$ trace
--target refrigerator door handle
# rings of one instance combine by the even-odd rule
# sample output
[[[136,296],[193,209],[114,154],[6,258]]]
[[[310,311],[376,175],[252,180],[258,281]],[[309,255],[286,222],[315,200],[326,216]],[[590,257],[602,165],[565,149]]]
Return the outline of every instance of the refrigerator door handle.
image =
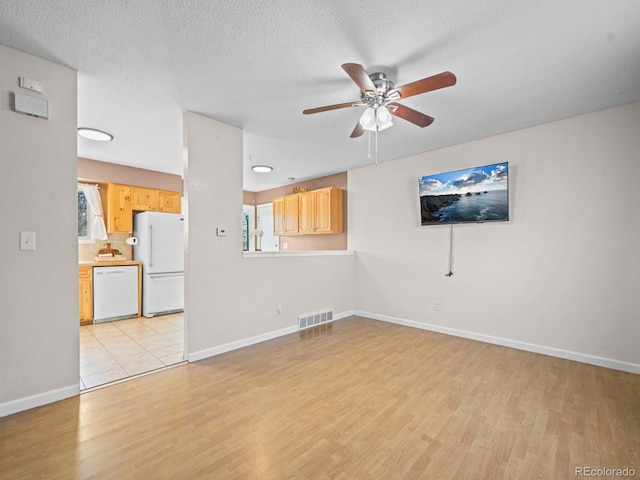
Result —
[[[148,229],[149,235],[149,267],[153,267],[153,232],[152,225],[149,225]]]
[[[173,277],[180,276],[184,276],[184,272],[177,272],[175,273],[168,273],[156,275],[150,274],[147,278],[154,279],[159,279]]]

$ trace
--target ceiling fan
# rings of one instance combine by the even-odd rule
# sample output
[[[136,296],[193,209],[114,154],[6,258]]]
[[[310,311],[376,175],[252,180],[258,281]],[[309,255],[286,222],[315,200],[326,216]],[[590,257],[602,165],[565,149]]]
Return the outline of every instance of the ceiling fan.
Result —
[[[423,128],[431,124],[434,118],[398,103],[397,100],[455,85],[457,79],[453,73],[447,71],[396,88],[385,74],[379,72],[368,74],[361,65],[353,63],[346,63],[341,66],[345,71],[359,87],[361,92],[360,100],[304,110],[302,114],[313,114],[343,108],[363,106],[368,107],[365,111],[351,134],[351,139],[361,136],[365,130],[374,131],[380,131],[390,127],[392,123],[392,115],[403,119]]]

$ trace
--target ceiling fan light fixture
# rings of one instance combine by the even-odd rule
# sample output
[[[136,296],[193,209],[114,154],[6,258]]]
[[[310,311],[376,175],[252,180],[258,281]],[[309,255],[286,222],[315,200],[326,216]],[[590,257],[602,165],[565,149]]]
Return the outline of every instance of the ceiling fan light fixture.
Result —
[[[392,117],[388,109],[383,105],[376,108],[372,107],[368,107],[360,118],[359,122],[364,130],[373,131],[381,131],[393,126]]]
[[[376,124],[379,131],[385,130],[393,125],[392,117],[388,109],[383,105],[376,110]]]
[[[97,129],[85,127],[79,127],[77,130],[79,136],[91,140],[105,142],[111,141],[114,139],[113,135],[103,131]]]
[[[359,122],[365,130],[376,131],[376,112],[374,108],[368,107],[360,118]]]
[[[255,165],[251,167],[254,172],[263,173],[268,173],[272,171],[273,171],[273,167],[266,165]]]

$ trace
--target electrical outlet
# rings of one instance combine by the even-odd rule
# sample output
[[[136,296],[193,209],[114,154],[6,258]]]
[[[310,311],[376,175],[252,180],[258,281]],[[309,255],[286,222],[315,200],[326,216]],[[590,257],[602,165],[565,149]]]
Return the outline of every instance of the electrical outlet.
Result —
[[[436,311],[440,311],[441,309],[441,305],[439,300],[436,300],[434,303],[434,310]]]

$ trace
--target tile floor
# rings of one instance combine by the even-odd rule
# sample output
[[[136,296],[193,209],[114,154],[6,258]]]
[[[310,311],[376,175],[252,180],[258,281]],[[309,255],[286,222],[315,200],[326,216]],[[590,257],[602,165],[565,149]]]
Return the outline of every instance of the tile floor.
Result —
[[[96,324],[80,327],[80,364],[81,390],[87,389],[158,369],[184,361],[183,353],[184,341],[184,313],[177,313],[147,318],[143,317]]]

